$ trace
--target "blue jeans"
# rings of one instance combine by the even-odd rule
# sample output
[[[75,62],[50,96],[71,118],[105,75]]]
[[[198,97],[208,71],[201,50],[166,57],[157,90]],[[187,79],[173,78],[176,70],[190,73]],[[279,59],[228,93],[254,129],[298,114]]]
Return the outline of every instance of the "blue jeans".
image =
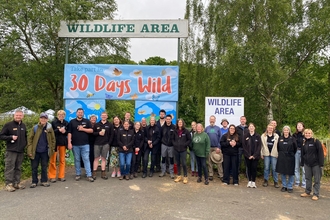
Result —
[[[275,173],[276,168],[277,158],[272,156],[264,156],[264,179],[268,181],[269,177],[270,169],[270,163],[272,166],[272,174],[274,181],[274,182],[278,182],[278,175],[276,171]]]
[[[282,184],[282,186],[289,189],[293,189],[294,177],[294,175],[287,175],[281,174]],[[289,177],[287,182],[287,176]]]
[[[89,156],[90,147],[87,143],[86,145],[73,145],[74,160],[76,175],[81,175],[81,162],[80,158],[82,158],[87,176],[90,177],[92,176],[91,171],[90,161]]]
[[[295,184],[299,185],[300,183],[300,168],[301,154],[301,150],[297,150],[296,154],[295,155]],[[301,180],[302,185],[306,185],[305,173],[304,166],[302,169],[302,182]]]
[[[120,166],[121,174],[124,175],[128,175],[130,174],[130,170],[132,157],[132,153],[125,153],[119,152],[119,156]]]
[[[191,167],[191,171],[195,171],[198,172],[198,168],[197,164],[196,157],[193,151],[191,149],[190,154],[190,159]],[[196,162],[196,170],[195,167],[195,160]]]

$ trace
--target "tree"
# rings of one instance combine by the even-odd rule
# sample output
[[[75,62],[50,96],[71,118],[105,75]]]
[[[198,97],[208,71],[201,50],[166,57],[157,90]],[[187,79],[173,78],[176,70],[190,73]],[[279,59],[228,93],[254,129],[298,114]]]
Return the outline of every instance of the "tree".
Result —
[[[51,97],[44,97],[44,100],[52,100],[54,109],[59,109],[63,104],[62,98],[63,94],[63,76],[65,49],[65,39],[57,37],[61,20],[71,21],[80,20],[112,19],[113,15],[117,8],[114,0],[107,1],[101,0],[87,1],[89,0],[78,0],[74,1],[68,0],[57,1],[49,0],[40,0],[36,1],[30,0],[24,1],[14,0],[10,1],[4,0],[0,0],[0,10],[1,24],[7,28],[1,28],[1,36],[4,36],[3,45],[8,45],[12,47],[12,50],[21,53],[26,63],[32,62],[32,64],[27,64],[24,68],[32,68],[25,71],[24,79],[29,81],[31,90],[25,93],[30,95],[30,100],[37,95],[34,89],[39,87],[38,81],[42,79],[45,83],[43,89],[50,92]],[[85,63],[97,56],[108,56],[114,54],[128,59],[127,44],[128,40],[124,38],[107,38],[97,39],[86,38],[82,39],[70,39],[69,62],[76,63]],[[36,82],[31,80],[36,78]]]
[[[183,45],[183,56],[186,61],[196,64],[196,68],[192,68],[192,75],[199,75],[190,77],[193,85],[200,90],[202,95],[197,96],[199,102],[203,102],[205,91],[207,87],[207,95],[228,96],[245,96],[246,113],[250,120],[263,125],[274,118],[281,118],[279,107],[283,99],[280,91],[286,87],[288,81],[302,74],[306,74],[309,67],[315,60],[316,55],[329,46],[330,34],[330,20],[328,15],[330,11],[330,2],[325,0],[304,1],[300,0],[270,1],[248,0],[224,0],[220,1],[211,0],[208,5],[203,5],[202,1],[196,0],[188,0],[186,8],[186,18],[189,19],[190,29],[189,37]],[[208,79],[207,85],[203,84],[198,78]]]

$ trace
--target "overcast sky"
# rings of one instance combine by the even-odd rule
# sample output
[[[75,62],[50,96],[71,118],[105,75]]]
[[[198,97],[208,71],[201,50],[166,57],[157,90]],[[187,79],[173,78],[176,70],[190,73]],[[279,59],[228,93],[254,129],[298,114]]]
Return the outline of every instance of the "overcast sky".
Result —
[[[184,18],[186,0],[117,0],[118,10],[117,14],[116,19],[128,20],[129,19],[175,19]],[[178,40],[174,38],[169,39],[157,38],[131,38],[130,41],[131,48],[129,50],[131,54],[131,59],[137,62],[148,58],[154,56],[159,56],[164,58],[168,61],[177,60],[177,54]]]

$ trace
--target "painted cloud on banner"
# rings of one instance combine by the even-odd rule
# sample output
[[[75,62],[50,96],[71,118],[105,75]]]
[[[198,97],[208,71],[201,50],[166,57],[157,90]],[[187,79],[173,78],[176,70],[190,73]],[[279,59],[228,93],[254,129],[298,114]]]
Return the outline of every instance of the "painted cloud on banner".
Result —
[[[174,106],[167,102],[166,102],[160,106],[160,109],[163,109],[168,111],[173,110],[174,110]]]

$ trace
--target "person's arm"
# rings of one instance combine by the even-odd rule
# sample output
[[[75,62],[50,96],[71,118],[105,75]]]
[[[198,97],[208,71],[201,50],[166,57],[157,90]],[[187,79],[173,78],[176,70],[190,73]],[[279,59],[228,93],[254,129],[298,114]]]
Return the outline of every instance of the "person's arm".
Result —
[[[206,156],[210,153],[211,143],[209,136],[207,134],[205,135],[204,135],[206,139],[205,142],[205,151],[206,149],[205,154]]]
[[[9,135],[9,133],[10,133],[8,128],[8,124],[5,124],[0,133],[0,139],[2,140],[9,141],[7,140],[12,140],[12,136],[14,135]]]
[[[301,152],[300,165],[302,168],[304,165],[304,153],[305,155],[304,146],[304,140],[301,148]]]
[[[27,152],[28,157],[32,157],[32,148],[34,136],[35,135],[34,131],[34,127],[33,127],[30,132],[28,139]]]
[[[112,143],[114,138],[114,132],[115,134],[114,130],[114,126],[111,124],[110,123],[109,130],[109,134],[110,132],[109,137],[109,142],[108,140],[110,147]]]
[[[128,131],[129,132],[127,133],[132,135],[130,140],[127,144],[127,146],[126,144],[127,149],[132,149],[134,145],[134,139],[135,137],[134,132],[132,129]]]
[[[192,139],[189,131],[187,130],[185,130],[185,134],[186,138],[185,147],[187,147],[187,148],[191,145],[192,141]]]
[[[227,139],[227,135],[226,134],[222,136],[220,140],[220,144],[222,148],[227,148],[231,147],[229,141]]]
[[[142,150],[144,146],[144,132],[141,131],[141,140],[139,146],[136,146],[141,150]]]
[[[51,145],[53,149],[51,150],[55,151],[56,146],[56,142],[55,133],[53,129],[50,129],[51,135]]]
[[[154,141],[153,139],[152,145],[154,146],[157,145],[160,141],[161,138],[160,133],[158,128],[155,129],[155,133],[156,137]]]
[[[123,130],[118,130],[117,135],[117,139],[118,147],[123,150],[123,146],[125,146],[124,143],[122,143],[121,137],[122,133],[121,135],[122,131]]]
[[[219,143],[218,144],[218,148],[221,149],[221,145],[220,141],[222,136],[220,126],[218,132],[218,137]]]
[[[261,140],[260,135],[256,135],[257,143],[256,149],[254,153],[253,158],[255,159],[260,157],[261,147]]]
[[[295,138],[293,138],[293,144],[294,156],[296,154],[297,150],[297,143]]]

